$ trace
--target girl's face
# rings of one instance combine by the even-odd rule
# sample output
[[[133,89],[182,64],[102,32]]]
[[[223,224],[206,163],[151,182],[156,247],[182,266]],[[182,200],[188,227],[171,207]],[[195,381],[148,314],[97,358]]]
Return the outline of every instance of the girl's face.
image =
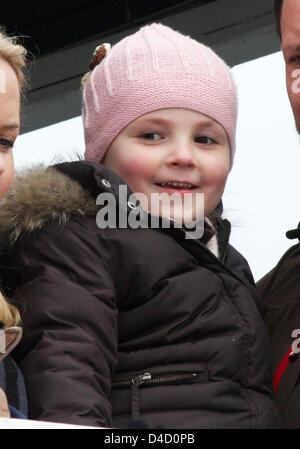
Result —
[[[16,74],[8,62],[0,57],[0,197],[4,195],[10,186],[13,176],[14,170],[14,166],[12,150],[13,145],[19,133],[20,123],[20,90]]]
[[[204,193],[204,212],[205,216],[215,209],[222,196],[230,168],[230,148],[226,133],[222,126],[212,119],[200,113],[189,110],[172,108],[150,112],[138,118],[125,127],[110,146],[102,163],[117,173],[129,186],[134,194],[143,193],[147,199],[147,204],[141,203],[142,207],[149,211],[151,203],[151,195],[164,193],[181,195],[181,200],[184,193],[191,193],[193,198],[192,202],[184,202],[179,211],[175,205],[166,215],[182,223],[197,219],[195,205],[195,194]],[[156,215],[166,216],[162,207]]]

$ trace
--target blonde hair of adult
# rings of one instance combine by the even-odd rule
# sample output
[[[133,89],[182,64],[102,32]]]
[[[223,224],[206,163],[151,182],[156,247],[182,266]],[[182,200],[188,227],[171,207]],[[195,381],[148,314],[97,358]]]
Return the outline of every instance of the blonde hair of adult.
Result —
[[[24,69],[26,65],[26,49],[21,45],[17,43],[17,38],[8,36],[2,27],[0,27],[0,56],[8,62],[16,73],[20,88],[20,93],[21,95],[26,84],[26,79],[24,73]],[[0,327],[3,329],[20,324],[20,317],[18,309],[7,301],[5,299],[0,291]],[[1,279],[1,272],[0,277]]]
[[[21,45],[17,41],[17,37],[11,37],[7,35],[3,27],[0,26],[0,56],[8,62],[16,73],[20,88],[21,93],[26,84],[26,78],[24,74],[24,70],[26,65],[26,58],[27,50]]]

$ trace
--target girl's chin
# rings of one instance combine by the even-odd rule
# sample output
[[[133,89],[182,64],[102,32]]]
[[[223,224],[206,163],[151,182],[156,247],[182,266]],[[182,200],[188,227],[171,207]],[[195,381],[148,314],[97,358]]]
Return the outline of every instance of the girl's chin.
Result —
[[[199,197],[199,201],[191,200],[194,202],[187,201],[185,205],[180,194],[168,202],[168,196],[165,196],[162,200],[156,192],[151,192],[147,194],[134,192],[136,198],[140,203],[142,209],[155,216],[159,216],[174,220],[178,223],[183,225],[192,224],[204,219],[205,214],[204,213],[206,208],[204,202],[204,196]],[[152,196],[153,193],[157,194]]]
[[[174,220],[176,223],[187,226],[192,225],[199,221],[204,220],[204,214],[198,212],[197,214],[193,211],[173,211],[173,212],[168,215],[169,214],[162,213],[161,216]]]

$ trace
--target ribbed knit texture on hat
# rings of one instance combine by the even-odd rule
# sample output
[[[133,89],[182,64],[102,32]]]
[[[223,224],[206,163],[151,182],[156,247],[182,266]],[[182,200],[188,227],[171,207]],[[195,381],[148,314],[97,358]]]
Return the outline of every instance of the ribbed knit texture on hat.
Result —
[[[112,48],[100,63],[94,69],[83,90],[83,121],[86,147],[85,158],[91,161],[100,162],[114,139],[131,121],[147,113],[164,108],[184,108],[205,114],[219,123],[225,130],[229,139],[232,159],[235,151],[235,136],[237,113],[237,96],[235,84],[228,66],[208,47],[162,24],[152,24],[142,28],[137,32],[123,39]]]

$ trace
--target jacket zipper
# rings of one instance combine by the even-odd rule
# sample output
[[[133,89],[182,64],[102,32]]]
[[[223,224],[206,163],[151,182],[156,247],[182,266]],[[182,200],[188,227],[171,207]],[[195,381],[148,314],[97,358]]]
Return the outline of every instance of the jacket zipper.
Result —
[[[161,383],[166,384],[168,383],[179,382],[182,380],[186,380],[193,379],[200,376],[200,375],[204,374],[204,370],[200,372],[182,373],[173,373],[162,375],[153,375],[152,376],[150,372],[146,372],[131,379],[112,383],[112,387],[122,387],[131,386],[131,390],[132,394],[131,399],[131,411],[133,420],[139,420],[140,418],[139,390],[140,385],[145,383],[150,384],[157,384]]]
[[[191,379],[197,377],[204,373],[202,372],[185,373],[179,374],[181,373],[174,373],[162,375],[152,375],[148,371],[141,375],[139,375],[129,380],[125,380],[117,382],[112,383],[112,387],[116,387],[129,386],[135,384],[139,386],[147,381],[147,384],[165,383],[174,382],[178,382],[176,381]]]

